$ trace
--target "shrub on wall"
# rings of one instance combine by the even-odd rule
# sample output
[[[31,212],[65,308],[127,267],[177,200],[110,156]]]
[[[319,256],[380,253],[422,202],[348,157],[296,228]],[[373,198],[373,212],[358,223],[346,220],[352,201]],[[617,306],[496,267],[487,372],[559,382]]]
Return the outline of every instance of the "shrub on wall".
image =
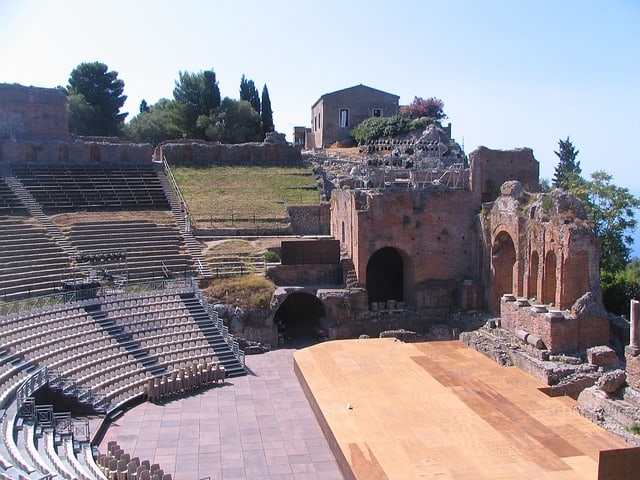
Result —
[[[427,117],[412,119],[403,116],[398,115],[389,117],[374,117],[366,119],[351,130],[351,134],[357,143],[361,144],[370,141],[376,140],[382,137],[393,137],[406,134],[413,131],[425,129],[427,125],[433,123],[434,119]]]

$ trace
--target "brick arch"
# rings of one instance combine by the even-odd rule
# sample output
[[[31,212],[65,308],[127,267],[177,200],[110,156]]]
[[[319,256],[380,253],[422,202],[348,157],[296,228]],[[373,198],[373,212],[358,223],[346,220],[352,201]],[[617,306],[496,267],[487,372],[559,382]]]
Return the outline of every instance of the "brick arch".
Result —
[[[516,263],[516,252],[515,245],[511,236],[508,232],[503,230],[496,234],[492,243],[491,252],[492,290],[492,296],[490,300],[490,306],[493,312],[499,312],[500,299],[503,294],[508,293],[513,293],[514,287],[514,270]]]
[[[527,282],[527,294],[528,298],[538,298],[538,285],[539,263],[539,254],[535,249],[531,254],[529,261],[528,275]]]
[[[544,267],[542,287],[542,302],[545,304],[556,304],[557,271],[557,261],[555,252],[552,249],[546,252],[544,260]]]

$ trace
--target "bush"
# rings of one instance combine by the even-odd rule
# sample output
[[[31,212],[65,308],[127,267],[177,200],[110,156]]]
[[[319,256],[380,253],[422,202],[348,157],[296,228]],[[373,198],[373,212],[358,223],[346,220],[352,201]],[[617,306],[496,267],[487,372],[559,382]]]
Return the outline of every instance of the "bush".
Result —
[[[415,130],[423,130],[428,124],[433,122],[434,119],[424,118],[413,120],[403,116],[397,115],[389,117],[374,117],[366,119],[354,128],[351,133],[354,139],[360,144],[375,140],[382,137],[393,137],[405,134]]]
[[[268,279],[251,275],[244,276],[215,279],[203,290],[209,301],[214,302],[221,301],[239,306],[244,309],[251,308],[267,308],[276,286]]]
[[[277,252],[276,252],[272,250],[266,250],[264,254],[265,260],[266,262],[271,263],[276,263],[281,261],[281,259]]]

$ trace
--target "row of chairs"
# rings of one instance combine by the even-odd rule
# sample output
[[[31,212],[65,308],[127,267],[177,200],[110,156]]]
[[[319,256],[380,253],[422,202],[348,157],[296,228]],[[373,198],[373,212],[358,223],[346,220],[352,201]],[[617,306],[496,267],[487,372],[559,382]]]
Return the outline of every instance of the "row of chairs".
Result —
[[[224,382],[226,375],[226,371],[223,365],[217,362],[209,363],[205,362],[201,363],[194,363],[186,367],[181,368],[159,378],[157,377],[150,379],[145,387],[145,393],[148,400],[153,402],[165,400],[171,397],[184,394],[190,391],[198,389],[205,385],[213,384],[217,385],[220,381]]]
[[[98,455],[97,463],[108,480],[172,480],[171,473],[165,473],[158,463],[151,464],[149,460],[144,460],[140,461],[139,457],[135,457],[131,458],[130,454],[125,452],[116,441],[110,441],[107,445],[107,453]]]

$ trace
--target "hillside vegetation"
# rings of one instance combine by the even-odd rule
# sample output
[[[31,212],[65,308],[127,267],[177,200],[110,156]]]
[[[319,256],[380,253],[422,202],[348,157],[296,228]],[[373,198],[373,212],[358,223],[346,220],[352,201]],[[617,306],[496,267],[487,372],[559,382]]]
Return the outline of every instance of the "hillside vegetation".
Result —
[[[241,226],[246,223],[257,226],[276,223],[287,217],[287,205],[312,205],[320,203],[320,194],[316,178],[310,167],[273,167],[245,166],[199,168],[181,166],[171,168],[174,176],[190,210],[193,221],[201,228]]]

